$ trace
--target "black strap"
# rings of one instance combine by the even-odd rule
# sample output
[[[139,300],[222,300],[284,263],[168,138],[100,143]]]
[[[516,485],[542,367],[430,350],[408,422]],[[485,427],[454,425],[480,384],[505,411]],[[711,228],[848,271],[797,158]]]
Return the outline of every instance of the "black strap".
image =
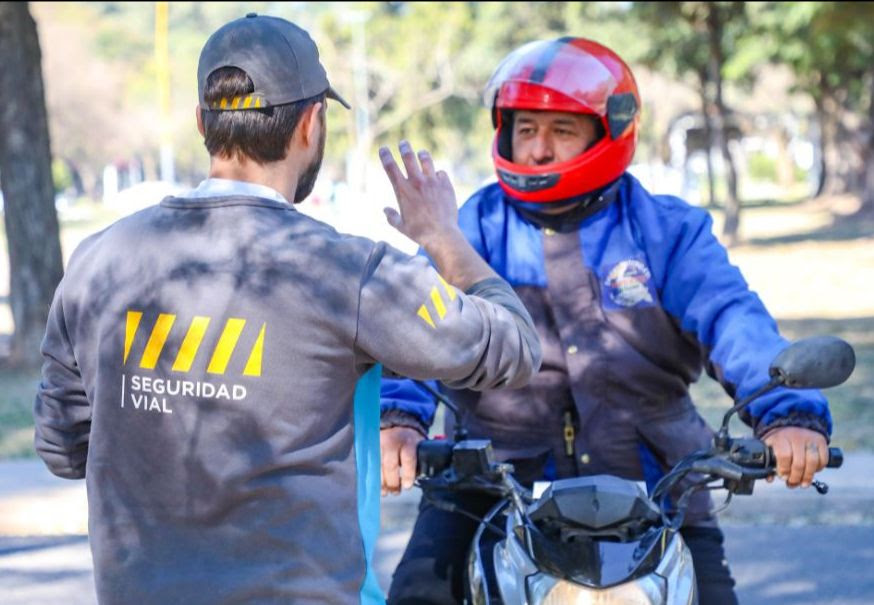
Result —
[[[529,79],[533,83],[540,83],[545,79],[547,71],[555,56],[563,46],[573,40],[573,37],[563,37],[552,42],[545,50],[539,59]]]

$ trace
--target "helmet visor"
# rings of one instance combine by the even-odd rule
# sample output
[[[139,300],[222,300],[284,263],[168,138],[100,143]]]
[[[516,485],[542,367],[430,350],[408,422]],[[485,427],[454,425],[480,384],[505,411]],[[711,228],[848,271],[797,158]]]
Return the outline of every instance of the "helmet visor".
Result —
[[[567,99],[579,105],[578,111],[605,116],[607,109],[607,99],[617,87],[616,79],[599,58],[572,43],[572,39],[560,39],[551,41],[537,41],[526,44],[508,55],[495,71],[484,90],[483,101],[490,108],[496,103],[498,108],[568,111]],[[542,93],[532,95],[531,90],[542,89]],[[527,94],[517,94],[522,89]],[[513,86],[520,83],[528,86]]]

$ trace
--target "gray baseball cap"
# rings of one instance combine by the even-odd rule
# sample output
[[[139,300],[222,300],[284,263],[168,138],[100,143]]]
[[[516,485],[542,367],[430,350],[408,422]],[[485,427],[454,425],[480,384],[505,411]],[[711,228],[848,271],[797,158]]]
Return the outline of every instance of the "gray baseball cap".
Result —
[[[295,102],[325,93],[327,97],[336,100],[348,109],[349,105],[330,85],[324,67],[320,64],[317,46],[306,31],[285,19],[248,13],[245,17],[227,23],[211,35],[202,49],[198,66],[198,91],[200,107],[204,109],[236,110],[261,108]],[[255,90],[249,95],[222,100],[209,107],[204,98],[207,79],[215,69],[231,66],[242,70],[251,78]]]

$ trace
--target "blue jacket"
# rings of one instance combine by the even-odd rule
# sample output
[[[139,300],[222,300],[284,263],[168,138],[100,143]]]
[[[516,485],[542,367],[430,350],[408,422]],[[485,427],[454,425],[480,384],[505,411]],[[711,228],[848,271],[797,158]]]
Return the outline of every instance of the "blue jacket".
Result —
[[[518,390],[485,393],[453,392],[452,396],[468,409],[471,435],[491,438],[500,456],[510,460],[548,453],[548,464],[559,476],[607,472],[631,478],[652,480],[682,456],[709,443],[712,433],[690,403],[688,388],[704,368],[733,398],[750,394],[767,382],[770,362],[788,344],[779,334],[776,324],[713,234],[709,213],[671,196],[649,194],[629,173],[620,178],[614,200],[570,229],[557,232],[530,223],[508,202],[497,183],[478,190],[461,208],[459,220],[464,234],[486,261],[515,288],[536,322],[544,353],[541,370],[528,386]],[[780,425],[804,426],[830,435],[831,421],[826,400],[819,391],[778,389],[758,398],[741,415],[758,435]],[[411,381],[383,381],[383,420],[410,414],[430,425],[434,410],[434,399]],[[563,444],[573,460],[562,458]],[[571,428],[574,448],[566,442]]]

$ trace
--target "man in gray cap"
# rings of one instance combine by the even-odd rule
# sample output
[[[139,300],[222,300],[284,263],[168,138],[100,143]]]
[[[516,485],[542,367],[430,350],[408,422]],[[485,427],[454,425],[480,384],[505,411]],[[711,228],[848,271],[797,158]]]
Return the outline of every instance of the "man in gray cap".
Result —
[[[482,261],[457,228],[457,207],[452,185],[424,151],[417,155],[402,142],[403,172],[386,148],[379,151],[401,211],[387,210],[390,223],[425,248],[435,265],[363,238],[340,235],[328,226],[295,211],[293,204],[308,196],[318,172],[325,140],[325,98],[345,103],[330,85],[308,33],[282,19],[250,15],[221,27],[207,42],[200,57],[198,123],[211,159],[209,178],[185,196],[168,198],[86,239],[73,254],[52,306],[43,343],[44,371],[34,408],[37,451],[54,473],[67,478],[86,478],[89,497],[89,531],[100,603],[378,603],[384,600],[370,566],[379,519],[379,381],[382,367],[418,379],[439,379],[458,388],[521,387],[539,366],[541,350],[528,313],[508,285]]]

